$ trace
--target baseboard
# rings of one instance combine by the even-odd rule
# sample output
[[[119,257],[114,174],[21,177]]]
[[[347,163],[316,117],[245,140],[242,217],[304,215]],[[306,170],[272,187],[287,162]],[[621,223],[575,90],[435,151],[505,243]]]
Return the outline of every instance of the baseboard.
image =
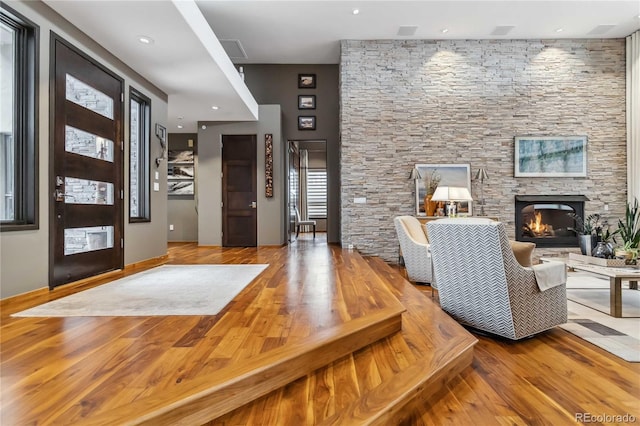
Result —
[[[130,263],[132,264],[125,265],[124,271],[127,272],[137,269],[144,268],[148,268],[158,266],[166,263],[168,259],[168,254],[164,254],[164,255],[152,258],[138,262]]]

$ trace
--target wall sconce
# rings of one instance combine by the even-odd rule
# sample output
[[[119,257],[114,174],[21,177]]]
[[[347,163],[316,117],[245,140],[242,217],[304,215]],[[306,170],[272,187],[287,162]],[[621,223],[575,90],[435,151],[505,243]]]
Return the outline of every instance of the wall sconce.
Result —
[[[485,211],[484,209],[485,201],[483,193],[483,187],[484,181],[489,179],[485,168],[479,168],[474,178],[474,181],[479,181],[480,183],[480,216],[485,216]]]
[[[421,180],[422,178],[422,176],[419,170],[415,167],[410,172],[409,180]]]

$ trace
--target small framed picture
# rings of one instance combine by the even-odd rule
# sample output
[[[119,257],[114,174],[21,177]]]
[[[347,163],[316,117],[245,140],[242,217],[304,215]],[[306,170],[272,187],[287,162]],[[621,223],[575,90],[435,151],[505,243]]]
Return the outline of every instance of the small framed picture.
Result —
[[[316,96],[314,95],[299,95],[298,98],[298,109],[316,109]]]
[[[166,128],[158,123],[156,123],[156,135],[160,140],[162,142],[166,142]]]
[[[298,130],[315,130],[316,128],[316,117],[314,116],[298,116]]]
[[[316,74],[298,74],[298,88],[316,88]]]

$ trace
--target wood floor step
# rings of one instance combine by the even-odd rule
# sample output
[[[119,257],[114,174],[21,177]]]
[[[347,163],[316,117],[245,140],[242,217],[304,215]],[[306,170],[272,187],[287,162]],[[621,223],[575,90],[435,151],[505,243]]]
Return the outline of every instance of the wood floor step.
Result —
[[[394,308],[389,308],[316,333],[296,343],[281,347],[259,355],[244,364],[237,364],[219,371],[191,381],[181,389],[175,388],[170,393],[142,399],[100,416],[94,416],[82,423],[89,425],[120,424],[153,425],[186,424],[190,425],[201,424],[219,417],[292,382],[319,368],[401,330],[403,308],[399,305]]]
[[[401,332],[372,344],[330,364],[294,382],[207,424],[210,425],[262,425],[281,424],[312,425],[381,425],[400,424],[415,408],[442,395],[448,383],[471,365],[476,339],[443,311],[430,296],[416,289],[401,275],[381,260],[365,259],[377,278],[407,309],[403,316],[403,328]]]

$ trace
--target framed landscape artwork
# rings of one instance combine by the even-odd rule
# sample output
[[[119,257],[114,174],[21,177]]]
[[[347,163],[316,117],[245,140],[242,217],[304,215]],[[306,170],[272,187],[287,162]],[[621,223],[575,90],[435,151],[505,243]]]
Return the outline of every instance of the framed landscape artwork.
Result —
[[[184,149],[182,150],[169,150],[168,154],[167,175],[168,183],[167,195],[172,198],[185,199],[189,199],[193,198],[195,190],[195,174],[194,149]]]
[[[438,186],[443,186],[466,187],[471,194],[470,164],[416,164],[415,166],[420,173],[422,179],[416,179],[416,215],[421,216],[426,216],[425,205],[424,201],[428,192],[427,188],[431,187],[431,192]],[[472,216],[472,202],[463,201],[465,202],[457,202],[458,208],[457,212],[461,216]]]
[[[514,148],[515,152],[515,163],[514,177],[587,177],[587,136],[516,136]]]
[[[298,130],[315,130],[316,128],[316,117],[314,116],[298,116]]]

